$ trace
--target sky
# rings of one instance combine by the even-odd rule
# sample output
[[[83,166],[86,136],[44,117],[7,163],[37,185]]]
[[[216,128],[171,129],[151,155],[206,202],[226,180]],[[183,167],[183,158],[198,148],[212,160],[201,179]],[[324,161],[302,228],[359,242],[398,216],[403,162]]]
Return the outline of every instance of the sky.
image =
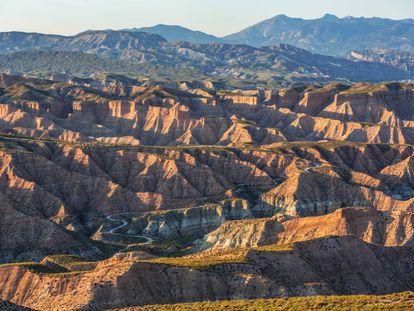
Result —
[[[261,21],[279,14],[309,19],[321,17],[326,13],[331,13],[341,17],[347,16],[384,17],[395,19],[414,18],[414,0],[0,0],[0,32],[9,31],[19,31],[36,32],[71,35],[87,30],[132,28],[162,24],[180,25],[195,30],[200,30],[215,35],[221,36],[236,32]]]

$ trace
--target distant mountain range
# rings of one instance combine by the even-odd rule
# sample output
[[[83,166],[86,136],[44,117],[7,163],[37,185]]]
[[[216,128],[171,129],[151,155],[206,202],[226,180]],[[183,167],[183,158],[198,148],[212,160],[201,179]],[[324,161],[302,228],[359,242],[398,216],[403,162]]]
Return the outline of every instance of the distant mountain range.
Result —
[[[193,43],[210,43],[214,42],[240,44],[245,44],[258,47],[286,43],[320,54],[338,56],[346,56],[354,50],[363,50],[381,48],[414,51],[414,19],[396,20],[381,18],[348,17],[339,18],[334,15],[327,14],[321,18],[308,20],[297,18],[291,18],[285,15],[279,15],[247,28],[237,33],[220,38],[209,35],[198,31],[194,31],[178,26],[159,25],[152,27],[136,29],[131,30],[148,32],[160,35],[170,41],[187,41]]]
[[[333,15],[328,14],[319,19],[307,20],[296,18],[291,18],[284,15],[280,15],[257,24],[237,33],[223,38],[228,42],[242,44],[247,44],[255,46],[272,45],[282,42],[294,45],[308,50],[315,53],[330,55],[343,56],[347,55],[354,50],[362,50],[378,48],[383,48],[414,51],[414,20],[410,19],[402,20],[395,20],[380,18],[359,18],[351,17],[339,18]]]
[[[184,42],[170,42],[158,35],[141,32],[115,31],[89,31],[68,37],[26,33],[0,33],[0,57],[0,70],[22,73],[33,72],[57,72],[86,74],[94,71],[125,72],[154,76],[165,75],[168,71],[173,77],[178,74],[190,77],[207,76],[218,78],[261,80],[302,80],[329,81],[333,80],[348,81],[375,81],[408,79],[407,72],[395,68],[387,64],[367,62],[356,62],[342,58],[319,55],[285,44],[268,47],[257,47],[220,43],[200,44]]]
[[[22,51],[45,49],[72,51],[84,51],[112,56],[113,51],[126,49],[135,50],[149,49],[157,46],[161,43],[167,42],[167,40],[160,36],[143,32],[136,32],[114,31],[109,30],[107,31],[89,31],[83,32],[75,36],[61,36],[36,33],[12,32],[6,32],[0,33],[0,54]]]
[[[210,77],[232,79],[274,81],[298,80],[303,81],[376,81],[413,79],[412,57],[374,57],[370,54],[355,58],[351,54],[357,51],[378,51],[390,48],[414,52],[414,20],[393,21],[388,19],[372,18],[338,18],[332,15],[325,15],[322,19],[306,20],[279,15],[240,32],[223,38],[218,38],[199,31],[194,31],[178,26],[159,25],[147,28],[119,30],[86,31],[74,36],[49,35],[37,33],[9,32],[0,33],[0,70],[4,72],[30,73],[51,72],[78,74],[83,76],[96,72],[125,73],[167,78]],[[405,52],[397,51],[398,56]]]
[[[351,53],[350,58],[352,60],[361,61],[378,62],[390,65],[400,70],[405,71],[412,76],[414,75],[414,52],[398,51],[394,50],[382,49],[373,49],[375,50],[354,51]]]

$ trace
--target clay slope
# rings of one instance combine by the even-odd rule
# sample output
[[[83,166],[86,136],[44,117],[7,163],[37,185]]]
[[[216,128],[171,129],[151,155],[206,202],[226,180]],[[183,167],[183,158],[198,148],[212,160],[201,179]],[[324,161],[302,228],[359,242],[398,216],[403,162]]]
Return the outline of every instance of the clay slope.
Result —
[[[345,143],[289,144],[269,149],[248,147],[242,149],[207,146],[175,147],[160,148],[89,143],[78,144],[7,137],[2,137],[0,181],[3,199],[1,204],[2,213],[8,217],[3,218],[1,251],[3,261],[42,259],[44,255],[66,251],[82,254],[87,259],[99,255],[99,250],[91,245],[89,239],[103,230],[109,230],[107,216],[128,213],[137,217],[126,229],[163,239],[186,238],[197,238],[221,225],[222,221],[260,217],[270,217],[277,213],[293,216],[308,216],[325,215],[343,207],[367,206],[379,211],[410,213],[413,206],[413,191],[409,170],[413,149],[409,146],[359,145]],[[210,207],[205,204],[215,204],[227,200],[231,202],[240,199],[246,201],[239,207],[235,206],[223,213],[223,207]],[[8,230],[12,228],[26,228],[30,226],[31,230]],[[171,212],[159,215],[162,210]],[[22,252],[21,247],[25,246],[26,250]],[[75,237],[80,233],[81,239]]]
[[[280,214],[271,218],[251,220],[231,221],[225,223],[216,230],[206,235],[200,247],[205,248],[218,249],[252,247],[274,244],[282,245],[332,236],[352,236],[368,243],[387,246],[413,245],[413,211],[403,211],[383,212],[370,208],[357,207],[336,210],[335,212],[322,216],[291,218]]]
[[[412,265],[414,193],[413,164],[413,85],[404,83],[299,85],[278,89],[238,89],[233,86],[205,81],[159,82],[104,75],[82,79],[64,75],[45,80],[0,74],[0,265],[0,299],[37,309],[97,310],[151,304],[232,299],[341,294],[376,294],[410,290],[414,287]]]
[[[174,83],[148,82],[119,77],[106,76],[87,79],[77,79],[68,77],[55,77],[64,82],[23,78],[3,75],[0,96],[0,130],[5,133],[48,138],[70,141],[96,141],[110,143],[157,145],[222,145],[239,147],[246,144],[269,145],[286,141],[308,141],[331,140],[379,143],[413,144],[413,113],[411,104],[414,99],[413,85],[392,83],[379,85],[363,84],[348,85],[334,84],[275,90],[227,90],[225,86],[192,82]]]
[[[43,309],[51,305],[57,308],[72,310],[97,309],[132,306],[159,303],[172,303],[211,300],[254,298],[267,298],[281,296],[327,294],[380,294],[407,290],[413,285],[414,276],[408,267],[413,263],[412,252],[405,248],[387,248],[367,244],[351,237],[339,238],[335,237],[296,244],[291,250],[252,249],[246,253],[244,263],[224,263],[212,265],[208,270],[188,267],[179,265],[156,263],[161,260],[140,260],[132,255],[117,256],[108,261],[102,262],[91,272],[65,275],[39,274],[29,271],[24,267],[1,267],[0,281],[8,286],[0,288],[0,296],[22,305]],[[81,297],[77,294],[80,290],[84,293]],[[200,260],[193,258],[193,264]]]

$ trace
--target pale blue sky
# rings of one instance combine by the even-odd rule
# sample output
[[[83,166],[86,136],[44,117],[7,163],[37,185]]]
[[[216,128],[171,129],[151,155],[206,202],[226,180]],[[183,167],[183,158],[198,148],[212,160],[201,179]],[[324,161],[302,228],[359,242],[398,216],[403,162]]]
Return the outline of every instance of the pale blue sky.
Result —
[[[201,30],[216,35],[223,35],[238,31],[260,21],[278,14],[285,14],[292,17],[313,18],[319,17],[328,12],[342,17],[348,15],[369,17],[374,16],[387,17],[396,19],[409,18],[414,18],[414,0],[0,0],[0,32],[13,30],[63,34],[74,34],[87,29],[115,29],[148,26],[161,23],[168,24],[178,24],[196,30]]]

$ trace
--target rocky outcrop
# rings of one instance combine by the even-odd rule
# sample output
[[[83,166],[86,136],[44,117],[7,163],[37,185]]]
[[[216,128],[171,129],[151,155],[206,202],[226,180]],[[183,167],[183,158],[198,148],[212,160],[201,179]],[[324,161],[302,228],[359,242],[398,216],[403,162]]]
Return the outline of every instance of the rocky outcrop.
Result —
[[[259,101],[258,97],[252,96],[246,96],[243,94],[228,94],[223,97],[226,101],[227,100],[233,104],[243,104],[247,105],[256,106],[259,102]]]
[[[354,187],[345,183],[337,176],[331,176],[324,174],[309,172],[303,172],[293,176],[280,185],[268,192],[263,194],[259,204],[263,206],[268,205],[273,206],[275,210],[293,216],[303,216],[327,214],[339,208],[353,206],[368,206],[371,204],[368,199],[369,195],[367,188]]]
[[[404,211],[384,212],[369,208],[348,208],[336,210],[332,213],[323,216],[290,218],[283,215],[277,215],[271,218],[241,221],[230,221],[223,224],[216,230],[206,235],[204,239],[198,243],[200,248],[222,249],[251,247],[275,244],[281,245],[312,240],[332,236],[352,236],[368,243],[387,246],[414,245],[414,233],[412,226],[414,215],[412,211]]]
[[[210,248],[214,249],[219,248],[244,248],[255,247],[265,245],[275,244],[277,240],[277,233],[283,230],[283,226],[278,222],[272,219],[249,219],[251,220],[232,221],[224,222],[218,229],[211,232],[201,241],[197,242],[197,247],[200,249],[206,249]]]
[[[146,216],[135,219],[136,225],[133,224],[129,232],[140,233],[163,240],[189,239],[190,238],[194,239],[202,237],[205,234],[212,231],[221,225],[224,221],[249,218],[253,218],[254,216],[248,202],[244,200],[230,200],[214,205],[207,205],[198,207],[161,212],[156,212]]]

